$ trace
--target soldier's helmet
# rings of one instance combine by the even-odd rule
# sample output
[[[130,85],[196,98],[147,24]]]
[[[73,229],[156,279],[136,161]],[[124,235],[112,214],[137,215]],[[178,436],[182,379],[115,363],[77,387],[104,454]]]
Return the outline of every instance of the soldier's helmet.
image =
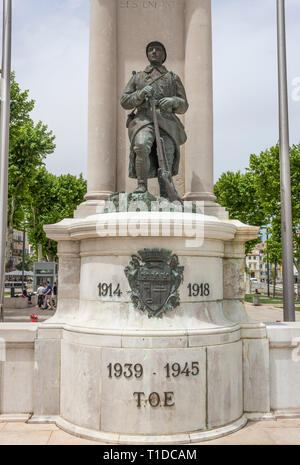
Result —
[[[165,62],[167,58],[167,54],[165,46],[160,42],[158,41],[153,41],[149,43],[146,48],[146,54],[148,58],[148,52],[150,47],[157,46],[163,47],[162,48],[164,52],[164,56],[163,63]]]

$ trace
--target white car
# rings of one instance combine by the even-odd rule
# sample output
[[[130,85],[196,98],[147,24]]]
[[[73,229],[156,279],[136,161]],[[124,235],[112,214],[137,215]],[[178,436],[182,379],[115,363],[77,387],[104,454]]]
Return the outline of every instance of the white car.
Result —
[[[257,283],[258,285],[258,279],[256,278],[250,278],[250,281],[253,283]]]

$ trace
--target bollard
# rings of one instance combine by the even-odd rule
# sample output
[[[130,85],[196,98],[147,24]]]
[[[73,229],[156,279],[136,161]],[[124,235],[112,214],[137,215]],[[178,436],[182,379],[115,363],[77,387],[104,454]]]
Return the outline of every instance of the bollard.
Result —
[[[253,305],[255,306],[259,306],[260,304],[260,296],[258,295],[254,295],[253,298]]]

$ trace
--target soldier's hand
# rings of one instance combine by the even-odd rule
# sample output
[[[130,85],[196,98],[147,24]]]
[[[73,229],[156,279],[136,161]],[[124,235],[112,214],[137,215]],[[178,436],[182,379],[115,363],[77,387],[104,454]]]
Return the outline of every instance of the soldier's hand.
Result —
[[[159,106],[161,110],[168,112],[172,112],[173,108],[173,99],[169,97],[168,97],[161,99],[159,102]]]
[[[144,98],[153,96],[154,92],[154,91],[153,87],[149,86],[144,87],[141,91],[141,97]]]

